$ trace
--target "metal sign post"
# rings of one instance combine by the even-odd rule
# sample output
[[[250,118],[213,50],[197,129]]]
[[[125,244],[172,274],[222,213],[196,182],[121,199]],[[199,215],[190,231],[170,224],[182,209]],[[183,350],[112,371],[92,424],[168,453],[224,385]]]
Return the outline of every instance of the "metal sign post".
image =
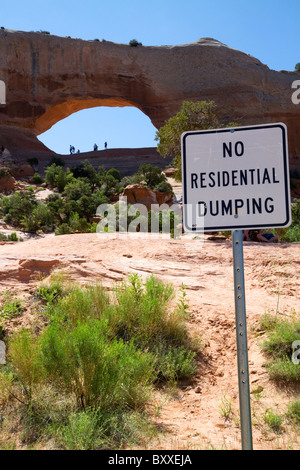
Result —
[[[245,299],[244,274],[243,249],[243,234],[242,230],[232,230],[233,257],[234,279],[235,310],[236,322],[236,337],[237,351],[238,373],[239,394],[242,447],[243,450],[252,450],[252,435],[251,418],[250,395],[249,379],[248,358],[247,335]]]

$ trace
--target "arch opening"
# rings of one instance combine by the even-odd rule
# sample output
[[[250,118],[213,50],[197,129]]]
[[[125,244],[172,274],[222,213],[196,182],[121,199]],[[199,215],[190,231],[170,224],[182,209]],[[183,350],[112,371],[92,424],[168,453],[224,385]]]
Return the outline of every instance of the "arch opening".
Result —
[[[38,139],[51,150],[58,154],[66,154],[70,153],[70,146],[74,147],[76,152],[80,153],[93,151],[95,143],[98,150],[109,148],[133,148],[156,147],[155,134],[157,130],[152,123],[149,117],[136,107],[129,104],[125,105],[116,104],[112,105],[110,100],[109,105],[103,104],[103,100],[100,105],[85,106],[79,110],[67,103],[66,107],[63,111],[64,117],[57,119],[57,115],[54,123],[46,131],[39,134]]]

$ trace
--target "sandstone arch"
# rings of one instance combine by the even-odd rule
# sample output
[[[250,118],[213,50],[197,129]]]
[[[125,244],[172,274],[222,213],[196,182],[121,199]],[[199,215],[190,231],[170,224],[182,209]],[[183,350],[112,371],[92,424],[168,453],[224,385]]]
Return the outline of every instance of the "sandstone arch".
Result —
[[[102,99],[79,100],[68,100],[47,109],[45,113],[36,120],[36,128],[40,134],[47,131],[55,124],[61,120],[66,118],[72,114],[82,110],[97,107],[138,107],[131,103],[121,99],[111,98],[113,99],[108,99],[100,100]]]
[[[99,105],[135,106],[148,116],[157,129],[164,124],[165,120],[176,113],[184,100],[213,99],[221,110],[221,118],[238,120],[242,124],[257,124],[267,122],[283,121],[288,125],[290,165],[299,168],[300,152],[300,106],[293,104],[291,98],[293,81],[299,79],[299,72],[278,72],[271,70],[256,59],[210,38],[205,38],[191,44],[177,46],[137,47],[102,41],[84,41],[79,39],[65,38],[38,33],[30,33],[0,30],[0,77],[6,84],[6,104],[0,106],[0,132],[2,143],[17,157],[24,157],[26,153],[50,152],[37,140],[37,135],[47,130],[56,122],[76,110]]]

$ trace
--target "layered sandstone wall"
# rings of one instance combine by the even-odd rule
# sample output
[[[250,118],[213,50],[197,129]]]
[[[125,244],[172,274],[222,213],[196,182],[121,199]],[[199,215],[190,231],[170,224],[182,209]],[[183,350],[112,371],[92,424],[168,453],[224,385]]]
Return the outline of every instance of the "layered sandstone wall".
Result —
[[[299,72],[279,72],[271,70],[257,59],[209,38],[201,39],[195,43],[176,46],[147,47],[141,46],[135,47],[103,41],[88,41],[42,34],[0,30],[0,79],[6,83],[6,105],[0,105],[0,119],[1,143],[16,155],[26,152],[42,152],[47,150],[35,137],[47,130],[58,121],[81,109],[98,106],[135,106],[148,116],[156,128],[162,126],[167,119],[178,112],[184,100],[213,100],[219,105],[222,119],[236,120],[246,125],[280,121],[287,123],[289,138],[290,165],[300,167],[300,106],[292,103],[292,83],[300,77]]]

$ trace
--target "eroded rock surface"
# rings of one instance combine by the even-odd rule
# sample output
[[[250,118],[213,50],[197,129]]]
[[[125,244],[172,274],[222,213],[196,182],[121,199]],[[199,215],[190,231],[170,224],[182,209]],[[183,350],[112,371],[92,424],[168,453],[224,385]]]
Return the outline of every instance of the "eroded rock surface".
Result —
[[[135,106],[145,113],[158,129],[167,119],[178,112],[184,100],[213,100],[220,106],[222,119],[238,120],[242,124],[255,124],[281,121],[287,123],[289,136],[290,166],[299,167],[300,145],[300,107],[292,103],[292,83],[300,77],[299,72],[279,72],[271,70],[257,59],[208,37],[193,43],[179,46],[135,47],[103,41],[64,38],[46,34],[0,30],[0,79],[6,83],[6,104],[0,105],[0,126],[1,144],[13,152],[14,156],[50,151],[35,137],[44,132],[58,121],[79,110],[97,106]]]

